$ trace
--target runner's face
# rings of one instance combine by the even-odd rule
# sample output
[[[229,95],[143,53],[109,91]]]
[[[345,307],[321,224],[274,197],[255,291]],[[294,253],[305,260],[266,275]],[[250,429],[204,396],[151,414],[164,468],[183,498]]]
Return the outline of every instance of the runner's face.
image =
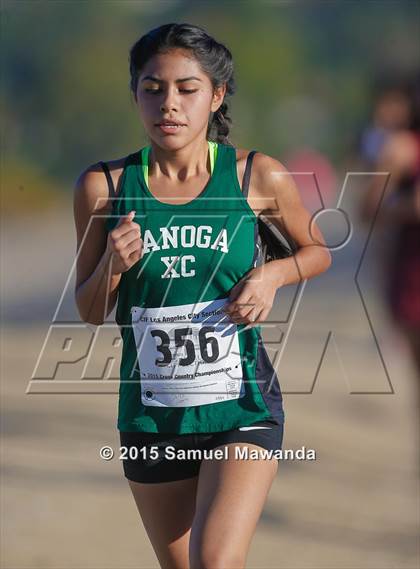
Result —
[[[141,119],[150,138],[160,146],[173,148],[177,148],[196,138],[201,132],[206,135],[210,112],[215,112],[222,103],[225,90],[225,86],[214,91],[210,79],[201,69],[196,59],[188,51],[177,49],[164,54],[159,54],[150,59],[143,69],[139,77],[136,95],[136,101]],[[165,119],[173,120],[183,124],[175,130],[165,132],[156,124]]]

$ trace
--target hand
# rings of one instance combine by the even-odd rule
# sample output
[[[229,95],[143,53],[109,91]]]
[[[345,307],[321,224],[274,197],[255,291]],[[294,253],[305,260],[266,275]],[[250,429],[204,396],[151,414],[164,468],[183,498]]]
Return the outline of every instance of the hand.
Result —
[[[143,241],[141,237],[141,229],[138,223],[132,221],[135,215],[135,211],[131,211],[126,215],[121,217],[116,226],[108,235],[107,247],[107,251],[112,257],[112,266],[111,271],[113,275],[117,275],[127,271],[137,262],[143,257]]]
[[[274,302],[275,294],[278,287],[278,282],[271,277],[266,264],[253,269],[231,289],[228,302],[224,307],[224,311],[228,314],[233,321],[238,324],[247,324],[252,323],[249,328],[256,326],[260,322],[266,320]]]

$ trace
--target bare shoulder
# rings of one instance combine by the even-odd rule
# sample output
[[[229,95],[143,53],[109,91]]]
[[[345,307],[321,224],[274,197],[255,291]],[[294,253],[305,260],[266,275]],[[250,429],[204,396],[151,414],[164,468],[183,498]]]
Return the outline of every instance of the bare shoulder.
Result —
[[[117,159],[111,161],[105,162],[108,166],[113,183],[116,194],[118,195],[120,189],[121,177],[124,169],[124,165],[126,160],[129,156],[124,156],[124,157]],[[101,167],[102,173],[103,171]]]
[[[107,179],[103,167],[99,162],[90,165],[82,171],[77,180],[74,189],[74,196],[75,200],[83,202],[88,211],[101,210],[108,210],[111,206],[109,198],[109,189]],[[126,157],[106,162],[110,172],[116,194],[118,194],[120,187],[120,183]]]
[[[293,178],[284,164],[279,160],[269,155],[259,152],[254,157],[255,178],[259,183],[261,190],[268,186],[272,188],[275,185],[282,184],[284,180],[289,180]]]
[[[250,204],[254,211],[267,212],[285,208],[290,200],[299,200],[300,198],[293,176],[289,172],[284,164],[279,160],[267,154],[257,151],[253,158],[248,197]],[[242,181],[245,170],[247,157],[250,150],[237,148],[237,165],[238,179]],[[254,206],[258,202],[258,207]]]

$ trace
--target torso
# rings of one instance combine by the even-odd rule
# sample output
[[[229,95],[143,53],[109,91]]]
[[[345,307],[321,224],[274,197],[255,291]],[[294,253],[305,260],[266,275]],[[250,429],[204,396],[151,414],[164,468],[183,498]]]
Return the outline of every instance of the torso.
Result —
[[[229,298],[229,292],[253,267],[259,251],[257,244],[257,216],[240,192],[248,151],[220,144],[210,180],[204,174],[195,180],[194,196],[183,184],[183,195],[178,204],[169,203],[170,188],[163,188],[162,195],[157,195],[159,189],[151,179],[152,192],[148,187],[143,169],[148,160],[145,153],[130,155],[123,174],[124,159],[109,164],[120,199],[112,200],[113,208],[105,223],[107,231],[112,231],[119,219],[130,211],[136,210],[135,221],[141,225],[144,243],[142,260],[121,275],[115,321],[120,328],[123,344],[120,372],[120,387],[118,429],[122,431],[158,432],[178,434],[216,432],[251,424],[259,420],[271,419],[281,424],[284,420],[281,392],[278,380],[262,342],[260,325],[247,329],[245,325],[226,322],[220,310]],[[252,169],[257,185],[261,184],[265,155],[259,154],[262,159],[259,168]],[[185,354],[171,348],[183,341]],[[207,196],[199,198],[207,184]]]

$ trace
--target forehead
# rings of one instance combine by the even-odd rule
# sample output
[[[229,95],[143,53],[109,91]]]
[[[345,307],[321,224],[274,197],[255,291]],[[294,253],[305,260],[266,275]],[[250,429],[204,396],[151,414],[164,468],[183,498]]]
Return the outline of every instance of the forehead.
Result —
[[[152,76],[163,81],[174,81],[181,78],[194,76],[200,78],[203,83],[206,79],[206,76],[201,69],[200,65],[191,52],[179,49],[174,49],[168,52],[157,54],[150,59],[144,67],[140,75],[140,80],[146,76]]]

